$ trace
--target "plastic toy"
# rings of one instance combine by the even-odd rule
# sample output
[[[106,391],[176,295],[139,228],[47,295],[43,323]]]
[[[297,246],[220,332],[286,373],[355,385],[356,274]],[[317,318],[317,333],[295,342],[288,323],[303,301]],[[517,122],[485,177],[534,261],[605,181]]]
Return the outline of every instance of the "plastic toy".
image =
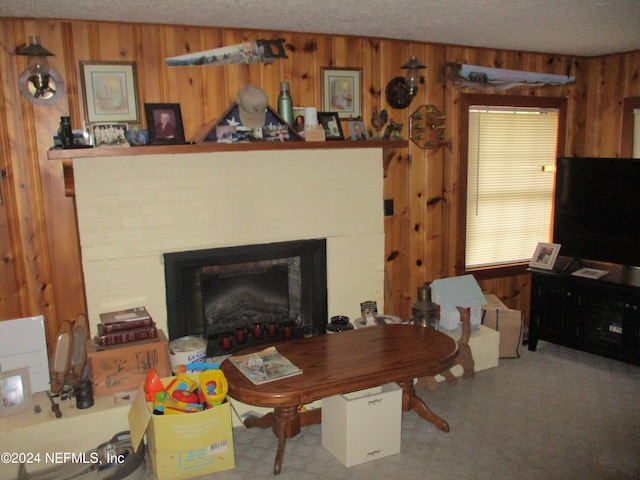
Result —
[[[154,368],[148,370],[145,382],[143,388],[145,392],[145,397],[147,402],[153,402],[156,398],[156,393],[164,391],[164,387]]]

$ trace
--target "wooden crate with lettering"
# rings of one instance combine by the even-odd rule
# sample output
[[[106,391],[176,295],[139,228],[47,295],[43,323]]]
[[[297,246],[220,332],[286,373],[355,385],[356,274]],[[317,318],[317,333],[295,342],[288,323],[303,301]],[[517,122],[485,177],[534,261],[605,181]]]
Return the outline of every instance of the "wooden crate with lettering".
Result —
[[[145,382],[147,371],[151,368],[155,368],[160,379],[171,375],[168,341],[163,331],[159,329],[157,338],[153,340],[138,342],[110,347],[98,347],[89,340],[87,342],[87,357],[90,377],[93,385],[93,392],[95,396],[103,396],[137,389]]]

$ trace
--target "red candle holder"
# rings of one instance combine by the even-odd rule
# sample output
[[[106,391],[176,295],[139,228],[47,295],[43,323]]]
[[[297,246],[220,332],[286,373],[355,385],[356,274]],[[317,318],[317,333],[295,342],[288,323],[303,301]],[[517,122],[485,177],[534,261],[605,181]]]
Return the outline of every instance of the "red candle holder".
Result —
[[[220,346],[224,351],[228,351],[231,349],[232,345],[232,338],[231,334],[227,333],[225,333],[220,335]]]
[[[258,322],[256,322],[255,324],[254,322],[252,333],[254,338],[256,339],[260,339],[263,337],[264,331],[263,324]]]
[[[293,338],[294,330],[294,326],[293,322],[288,322],[283,325],[283,337],[285,340],[289,340]]]
[[[278,333],[278,324],[274,321],[268,323],[267,328],[267,334],[269,338],[273,338],[277,337]]]
[[[247,336],[246,328],[244,327],[237,327],[235,331],[235,338],[237,343],[239,344],[243,344],[245,343],[247,339],[246,334]]]

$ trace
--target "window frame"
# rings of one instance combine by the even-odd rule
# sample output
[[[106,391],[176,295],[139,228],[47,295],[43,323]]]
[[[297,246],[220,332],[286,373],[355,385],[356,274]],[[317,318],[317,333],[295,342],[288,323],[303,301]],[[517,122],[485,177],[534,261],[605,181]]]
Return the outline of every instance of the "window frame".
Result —
[[[465,260],[466,240],[467,184],[468,178],[468,151],[469,123],[469,107],[481,105],[492,106],[519,107],[528,107],[558,110],[558,132],[556,158],[563,155],[565,151],[567,115],[567,97],[547,97],[508,95],[476,94],[461,94],[459,104],[459,139],[458,144],[460,149],[458,175],[458,192],[456,220],[455,253],[456,275],[471,273],[478,279],[516,275],[525,272],[528,264],[524,262],[505,265],[471,268],[467,269]]]
[[[622,150],[620,154],[621,158],[632,158],[633,154],[634,128],[635,119],[634,114],[634,109],[640,109],[640,97],[625,97],[623,100],[623,107],[622,130],[620,150]]]

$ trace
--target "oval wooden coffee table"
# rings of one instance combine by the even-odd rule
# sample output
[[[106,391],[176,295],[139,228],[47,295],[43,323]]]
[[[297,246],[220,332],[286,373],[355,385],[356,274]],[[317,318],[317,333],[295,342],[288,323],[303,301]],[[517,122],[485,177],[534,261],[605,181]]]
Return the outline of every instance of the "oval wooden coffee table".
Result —
[[[228,396],[247,404],[274,408],[273,412],[258,418],[247,418],[244,423],[248,427],[271,427],[279,440],[273,472],[278,475],[281,470],[286,440],[298,434],[301,427],[321,422],[320,408],[300,413],[299,407],[319,399],[382,385],[391,382],[396,382],[403,388],[402,411],[414,410],[441,431],[448,432],[450,427],[444,420],[430,410],[420,398],[416,396],[413,381],[414,377],[433,376],[452,367],[458,352],[456,343],[451,337],[429,328],[395,324],[364,328],[345,332],[283,342],[276,344],[277,350],[302,370],[302,374],[256,386],[226,359],[220,366],[227,378],[229,386]],[[242,350],[242,354],[263,350],[268,345]]]

